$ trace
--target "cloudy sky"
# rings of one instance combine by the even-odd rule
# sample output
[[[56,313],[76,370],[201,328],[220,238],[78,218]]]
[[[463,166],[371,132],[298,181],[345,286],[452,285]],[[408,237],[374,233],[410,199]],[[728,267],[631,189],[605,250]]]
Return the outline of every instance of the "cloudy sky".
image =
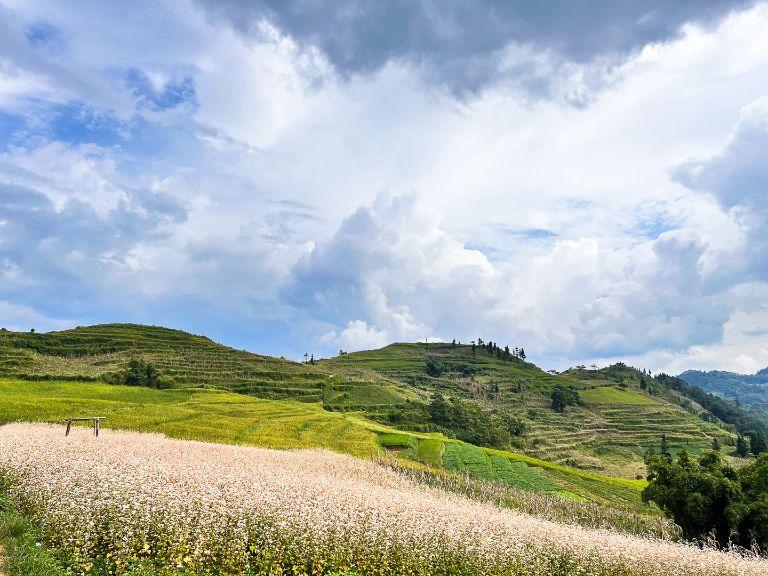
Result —
[[[131,321],[186,329],[237,347],[294,358],[375,347],[397,340],[482,338],[524,348],[544,369],[616,360],[675,373],[690,368],[753,371],[768,364],[768,3],[727,0],[563,1],[422,0],[104,1],[0,0],[0,325],[19,330],[48,330],[109,321]]]

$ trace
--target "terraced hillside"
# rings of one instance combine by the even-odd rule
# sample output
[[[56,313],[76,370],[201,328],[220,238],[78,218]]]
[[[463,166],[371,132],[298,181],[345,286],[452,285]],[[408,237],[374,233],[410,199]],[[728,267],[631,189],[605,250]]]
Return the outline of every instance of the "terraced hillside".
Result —
[[[244,352],[220,345],[207,338],[180,331],[157,327],[113,324],[78,328],[61,332],[35,333],[0,332],[0,374],[29,379],[36,379],[52,377],[85,380],[96,380],[123,369],[132,358],[141,358],[156,366],[164,379],[176,386],[199,386],[223,388],[238,392],[273,398],[291,398],[309,401],[321,401],[322,389],[328,378],[326,374],[309,366],[281,359]]]
[[[485,348],[447,344],[394,344],[378,350],[348,354],[309,365],[228,348],[203,337],[165,328],[120,324],[111,324],[41,334],[0,331],[0,377],[34,380],[66,379],[76,381],[100,381],[121,372],[132,358],[141,358],[153,364],[170,388],[182,389],[191,387],[218,388],[268,399],[290,399],[316,404],[320,410],[360,415],[381,425],[423,433],[454,431],[436,426],[430,419],[428,405],[435,392],[479,407],[484,413],[517,419],[522,432],[501,447],[559,464],[632,479],[643,471],[642,456],[649,447],[658,447],[661,435],[665,434],[673,451],[683,447],[694,453],[710,447],[714,437],[730,452],[736,436],[692,403],[657,385],[656,390],[640,384],[653,380],[627,367],[601,371],[574,370],[561,374],[550,374],[529,363],[500,351],[488,353]],[[556,385],[578,389],[582,403],[559,412],[552,409],[551,392]],[[423,463],[442,461],[446,451],[440,441],[404,447]]]
[[[436,390],[449,397],[459,397],[476,403],[490,410],[514,415],[525,423],[526,433],[513,440],[516,448],[528,454],[570,466],[633,478],[644,472],[643,455],[648,448],[658,449],[661,435],[665,435],[672,451],[685,447],[689,452],[697,453],[710,448],[715,437],[730,452],[735,442],[735,434],[691,402],[655,384],[652,378],[630,368],[621,366],[600,370],[575,369],[561,374],[552,374],[519,359],[490,354],[477,346],[473,354],[472,346],[445,344],[407,344],[399,343],[377,350],[349,354],[321,362],[319,366],[361,375],[376,373],[399,385],[411,387],[426,399]],[[583,404],[568,407],[563,414],[552,410],[550,393],[555,385],[572,386],[578,390]],[[427,375],[424,364],[429,357],[442,363],[444,372],[437,376]]]

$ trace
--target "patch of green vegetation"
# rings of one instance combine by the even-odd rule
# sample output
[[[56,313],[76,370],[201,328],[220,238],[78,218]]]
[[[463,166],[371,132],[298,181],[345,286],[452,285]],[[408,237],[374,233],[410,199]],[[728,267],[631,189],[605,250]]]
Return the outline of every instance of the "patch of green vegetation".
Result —
[[[617,388],[610,386],[603,386],[592,389],[584,390],[580,392],[581,399],[588,404],[608,404],[631,405],[651,405],[655,404],[654,400],[640,393],[630,390]]]
[[[443,462],[445,468],[450,471],[461,474],[467,474],[475,478],[493,482],[497,482],[520,489],[533,492],[556,492],[561,490],[560,486],[548,477],[536,471],[521,461],[512,461],[506,456],[498,453],[490,454],[486,451],[473,445],[461,443],[448,443],[445,447]]]
[[[435,439],[419,439],[416,450],[415,457],[417,460],[433,467],[441,467],[443,460],[444,441]]]
[[[35,527],[30,520],[18,511],[0,492],[0,543],[4,549],[0,559],[0,572],[12,576],[68,576],[72,573],[65,568],[51,549],[41,545],[39,535]]]
[[[379,444],[387,448],[410,448],[415,442],[413,436],[403,433],[380,433],[378,437]]]

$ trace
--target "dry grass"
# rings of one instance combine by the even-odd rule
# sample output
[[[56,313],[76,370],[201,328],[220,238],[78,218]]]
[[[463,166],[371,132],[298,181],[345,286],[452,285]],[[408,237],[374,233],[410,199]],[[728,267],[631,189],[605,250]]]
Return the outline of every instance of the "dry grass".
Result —
[[[311,450],[289,452],[171,440],[160,436],[106,431],[97,440],[81,429],[65,439],[59,426],[11,424],[0,428],[0,474],[12,498],[40,524],[45,541],[66,553],[79,573],[85,573],[97,558],[105,558],[118,575],[142,559],[186,569],[188,574],[321,574],[349,568],[369,575],[573,575],[580,574],[642,576],[697,575],[764,575],[768,572],[768,561],[665,541],[555,523],[412,482],[401,475],[372,463],[325,451]]]

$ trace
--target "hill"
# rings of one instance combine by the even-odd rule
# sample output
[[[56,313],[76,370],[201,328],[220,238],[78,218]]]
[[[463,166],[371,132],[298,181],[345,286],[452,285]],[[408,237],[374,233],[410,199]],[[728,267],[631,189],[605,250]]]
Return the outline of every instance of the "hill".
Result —
[[[114,323],[41,334],[0,331],[0,377],[28,380],[113,381],[134,357],[154,364],[168,388],[179,390],[193,388],[221,389],[264,399],[282,399],[313,404],[323,414],[341,413],[384,428],[409,432],[399,446],[396,439],[389,447],[419,461],[462,468],[474,465],[479,475],[496,476],[487,448],[510,450],[553,464],[611,476],[634,478],[643,473],[643,455],[648,448],[657,448],[663,433],[674,451],[684,447],[694,454],[709,448],[715,438],[730,454],[736,438],[735,429],[686,397],[634,369],[619,365],[603,370],[572,369],[561,374],[546,373],[514,352],[490,345],[396,343],[378,350],[352,353],[307,364],[236,350],[216,343],[207,338],[165,328]],[[553,409],[552,395],[556,390],[575,391],[578,401],[560,411]],[[438,422],[430,405],[438,394],[454,418]],[[437,434],[483,448],[480,453],[432,438],[411,439]]]
[[[768,368],[765,368],[751,375],[724,371],[705,371],[691,370],[681,373],[678,377],[690,384],[699,387],[708,392],[727,398],[732,399],[744,405],[749,406],[760,412],[763,417],[768,419]]]

